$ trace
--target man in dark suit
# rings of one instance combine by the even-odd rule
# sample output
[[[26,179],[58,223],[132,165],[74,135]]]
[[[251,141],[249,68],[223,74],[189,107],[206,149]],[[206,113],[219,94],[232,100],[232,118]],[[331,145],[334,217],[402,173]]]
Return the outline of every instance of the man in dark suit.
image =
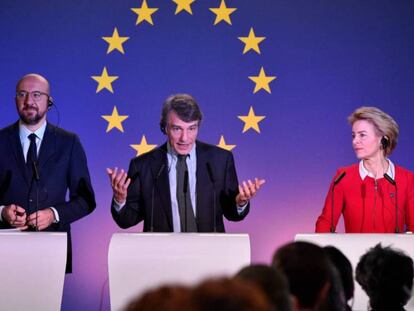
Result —
[[[167,232],[225,232],[223,216],[232,221],[240,221],[248,214],[250,206],[249,201],[265,181],[256,178],[253,183],[250,179],[239,186],[232,153],[223,149],[196,140],[202,116],[200,109],[194,99],[186,94],[177,94],[169,97],[164,104],[161,117],[160,126],[163,133],[167,135],[168,139],[164,145],[152,151],[131,160],[128,173],[123,170],[107,169],[113,191],[113,197],[111,209],[114,220],[122,228],[127,228],[135,225],[144,219],[144,231]]]
[[[67,232],[68,244],[67,263],[66,272],[72,272],[70,224],[92,212],[96,206],[94,194],[91,184],[85,153],[77,136],[64,130],[52,125],[46,121],[47,112],[53,105],[48,81],[43,77],[37,74],[28,74],[17,83],[15,101],[20,120],[13,124],[0,130],[0,144],[2,152],[0,154],[0,228],[16,228],[22,230]],[[66,194],[69,189],[69,200],[66,200]]]

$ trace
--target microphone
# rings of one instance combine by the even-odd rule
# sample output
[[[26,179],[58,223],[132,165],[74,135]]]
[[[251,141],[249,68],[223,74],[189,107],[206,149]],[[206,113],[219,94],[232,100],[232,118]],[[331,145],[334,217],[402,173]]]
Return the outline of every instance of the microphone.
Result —
[[[217,232],[216,223],[216,193],[215,184],[215,180],[210,163],[208,162],[206,163],[208,174],[209,176],[213,186],[213,232]]]
[[[183,189],[184,197],[185,215],[185,232],[189,231],[188,230],[187,225],[187,197],[188,189],[189,177],[188,170],[185,170],[184,174]]]
[[[342,172],[334,181],[334,185],[336,186],[346,174],[346,172]]]
[[[335,233],[334,218],[334,191],[336,186],[342,179],[346,174],[346,172],[344,171],[334,180],[331,192],[332,195],[331,196],[332,199],[331,204],[331,222],[330,231],[331,233]]]
[[[161,174],[165,167],[165,163],[163,164],[162,164],[153,180],[152,194],[151,207],[151,215],[150,228],[150,232],[154,232],[153,221],[154,223],[154,208],[155,192],[155,188],[158,180]]]
[[[35,209],[36,216],[35,227],[37,232],[38,230],[38,221],[39,201],[39,194],[38,183],[40,179],[40,177],[38,167],[36,161],[32,161],[32,169],[33,173],[32,176],[32,180],[30,188],[29,195],[30,197],[30,193],[32,190],[32,185],[34,181],[36,189],[36,196]]]
[[[400,232],[398,222],[398,196],[397,185],[394,179],[390,177],[387,173],[383,173],[385,174],[383,175],[386,180],[395,187],[395,210],[396,220],[395,229],[395,233],[399,233]]]

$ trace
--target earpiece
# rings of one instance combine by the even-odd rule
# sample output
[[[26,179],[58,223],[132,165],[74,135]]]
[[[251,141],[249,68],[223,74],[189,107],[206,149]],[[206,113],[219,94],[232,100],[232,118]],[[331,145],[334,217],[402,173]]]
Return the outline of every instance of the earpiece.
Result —
[[[388,146],[389,148],[389,138],[387,136],[383,136],[381,139],[381,146],[384,151]]]
[[[48,98],[48,109],[52,109],[51,108],[54,104],[53,99],[50,95]]]
[[[163,134],[166,135],[166,129],[164,124],[160,124],[160,129]]]

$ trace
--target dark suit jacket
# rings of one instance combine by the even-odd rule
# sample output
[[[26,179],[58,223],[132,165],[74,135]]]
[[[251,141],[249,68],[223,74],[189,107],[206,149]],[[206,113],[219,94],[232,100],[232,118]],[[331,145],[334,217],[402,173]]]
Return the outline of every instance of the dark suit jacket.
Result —
[[[96,205],[87,165],[86,155],[77,136],[62,129],[48,123],[44,135],[40,149],[38,169],[40,177],[38,184],[38,194],[39,210],[52,207],[58,211],[60,221],[44,230],[46,231],[68,232],[68,247],[67,272],[71,272],[72,265],[71,254],[70,224],[92,212]],[[27,216],[36,211],[36,186],[26,169],[24,157],[19,135],[19,126],[17,121],[15,124],[0,130],[0,144],[1,148],[0,157],[0,205],[17,204],[25,209]],[[8,224],[0,221],[0,228],[11,228]],[[66,200],[67,190],[69,190],[69,200]]]
[[[172,232],[173,228],[170,192],[168,172],[167,145],[165,145],[131,160],[128,173],[132,181],[128,189],[126,204],[119,213],[114,209],[113,204],[111,209],[114,220],[121,228],[127,228],[135,225],[144,219],[144,231],[151,231],[151,213],[152,191],[154,186],[155,193],[154,197],[153,228],[155,232]],[[196,174],[196,220],[199,232],[214,232],[214,223],[218,232],[225,232],[223,216],[232,221],[240,221],[249,213],[249,205],[240,216],[238,213],[235,198],[238,193],[238,182],[232,153],[221,148],[197,141],[196,146],[197,165]],[[213,210],[213,183],[208,172],[207,163],[209,163],[213,174],[216,193],[216,211]],[[157,181],[155,180],[161,169],[162,170]],[[216,217],[214,222],[214,213]]]

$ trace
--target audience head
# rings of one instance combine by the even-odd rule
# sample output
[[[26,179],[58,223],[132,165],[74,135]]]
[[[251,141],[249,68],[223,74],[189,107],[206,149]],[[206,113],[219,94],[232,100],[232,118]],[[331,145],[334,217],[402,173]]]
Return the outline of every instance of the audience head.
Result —
[[[207,280],[195,287],[192,291],[190,308],[185,310],[198,311],[268,311],[272,310],[269,303],[264,294],[259,288],[248,282],[237,279],[220,278],[222,279],[213,279]]]
[[[407,303],[411,296],[411,292],[413,284],[413,260],[402,252],[388,247],[382,247],[379,243],[362,256],[356,268],[356,280],[367,294],[369,298],[370,304],[373,310],[394,310],[401,309]]]
[[[354,294],[353,268],[351,263],[348,259],[340,250],[335,247],[331,246],[325,246],[324,249],[330,260],[337,270],[339,274],[342,284],[346,300],[347,301],[353,298]]]
[[[275,311],[291,311],[292,307],[290,298],[289,287],[286,279],[283,274],[274,268],[269,266],[263,265],[252,265],[246,267],[242,269],[237,273],[235,277],[252,283],[259,287],[266,295],[269,301],[273,306]]]
[[[162,286],[158,288],[148,291],[141,296],[134,300],[126,307],[125,311],[178,311],[185,310],[187,305],[189,305],[190,295],[190,289],[186,287],[178,285],[173,286]]]
[[[277,250],[273,257],[272,265],[284,273],[287,278],[289,284],[290,292],[296,299],[300,309],[309,309],[316,310],[319,306],[323,304],[326,299],[331,286],[332,274],[332,266],[327,255],[321,247],[307,242],[298,241],[286,244]]]

